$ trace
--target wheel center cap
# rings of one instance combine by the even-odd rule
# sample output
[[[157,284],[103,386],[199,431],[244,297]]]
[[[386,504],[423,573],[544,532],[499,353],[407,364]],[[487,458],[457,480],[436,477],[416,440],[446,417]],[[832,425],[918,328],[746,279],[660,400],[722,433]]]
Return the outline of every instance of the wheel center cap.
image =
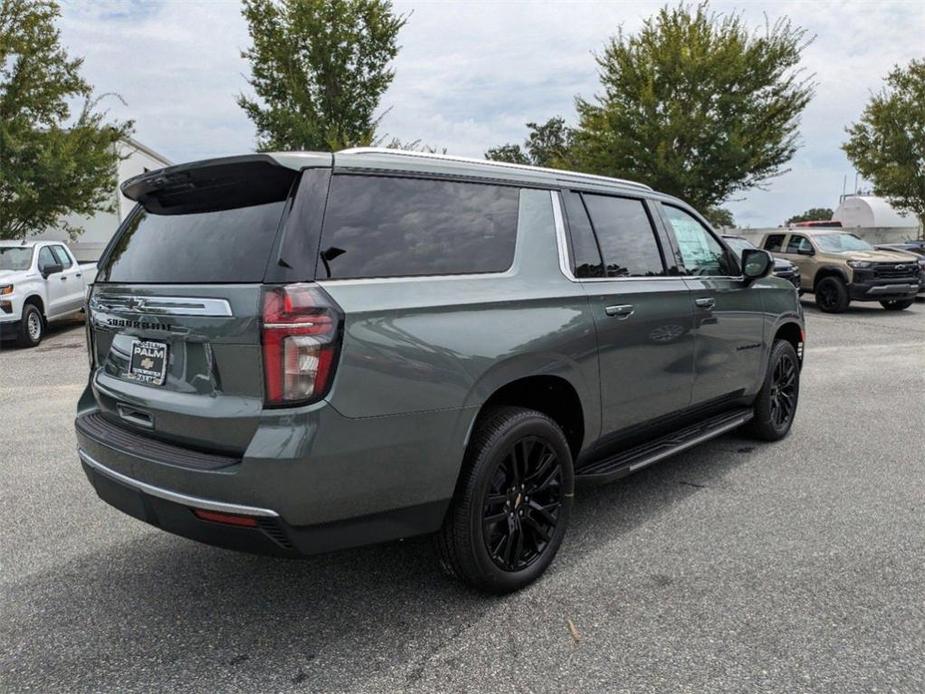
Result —
[[[522,500],[522,496],[519,492],[515,497],[514,502],[514,508],[518,508],[521,504]]]

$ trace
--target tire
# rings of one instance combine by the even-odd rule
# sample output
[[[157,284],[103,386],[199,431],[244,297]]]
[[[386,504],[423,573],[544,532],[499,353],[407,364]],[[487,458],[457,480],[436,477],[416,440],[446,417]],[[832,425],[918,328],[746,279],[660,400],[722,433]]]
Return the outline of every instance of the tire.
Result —
[[[482,415],[472,435],[454,497],[441,529],[435,536],[435,545],[443,570],[479,590],[497,594],[509,593],[524,587],[536,579],[548,568],[560,546],[568,525],[573,498],[574,478],[572,456],[563,432],[552,419],[534,410],[506,406],[492,409]]]
[[[906,300],[888,300],[880,301],[881,306],[886,310],[895,311],[899,311],[907,309],[914,303],[914,299],[910,299]]]
[[[17,344],[22,347],[34,347],[38,345],[44,335],[45,322],[41,312],[35,304],[29,303],[24,305],[19,327],[19,333],[17,337]]]
[[[789,432],[795,416],[799,397],[800,365],[796,352],[792,344],[785,340],[776,340],[772,347],[764,383],[755,401],[755,415],[748,427],[751,434],[757,438],[767,441],[776,441],[785,437]]]
[[[846,311],[850,303],[848,291],[844,281],[837,277],[829,276],[822,279],[816,284],[814,291],[816,304],[822,312],[833,313],[841,313]]]

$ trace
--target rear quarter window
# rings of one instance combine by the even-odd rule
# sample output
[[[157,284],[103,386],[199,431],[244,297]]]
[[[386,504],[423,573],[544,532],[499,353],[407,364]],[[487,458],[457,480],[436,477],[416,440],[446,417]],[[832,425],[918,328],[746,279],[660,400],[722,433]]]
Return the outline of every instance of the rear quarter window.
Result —
[[[133,283],[253,283],[262,281],[284,207],[284,200],[257,205],[190,214],[158,214],[139,208],[133,213],[102,265],[98,278],[102,281]]]
[[[324,221],[317,277],[339,279],[503,272],[510,267],[514,257],[519,199],[519,188],[477,183],[360,175],[335,175],[332,180]]]

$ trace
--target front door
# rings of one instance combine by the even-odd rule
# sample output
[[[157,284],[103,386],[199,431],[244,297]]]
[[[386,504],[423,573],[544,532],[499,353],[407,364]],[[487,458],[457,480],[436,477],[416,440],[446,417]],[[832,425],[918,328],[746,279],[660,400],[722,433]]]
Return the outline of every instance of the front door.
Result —
[[[683,410],[689,405],[694,351],[693,316],[688,288],[681,277],[668,274],[648,201],[638,198],[582,193],[566,193],[565,199],[574,256],[573,270],[589,295],[598,339],[603,435],[622,433],[635,425]]]
[[[84,284],[82,280],[82,272],[79,264],[75,262],[66,248],[62,245],[53,245],[51,249],[55,257],[63,269],[59,280],[63,292],[62,297],[62,303],[58,312],[62,313],[76,311],[82,306],[84,298]]]
[[[815,263],[812,257],[815,253],[813,246],[806,236],[799,234],[791,234],[788,239],[781,255],[799,268],[802,289],[812,290],[815,273]]]
[[[670,204],[661,204],[661,211],[687,276],[685,280],[690,289],[694,322],[695,348],[692,405],[703,405],[755,391],[763,371],[762,360],[764,337],[764,321],[760,295],[744,283],[736,258],[704,223],[688,211]]]
[[[47,303],[44,314],[49,318],[59,315],[64,312],[69,299],[67,282],[62,271],[47,275],[45,282],[46,287]],[[49,267],[59,263],[50,246],[44,246],[39,249],[37,261],[38,271],[44,274]]]

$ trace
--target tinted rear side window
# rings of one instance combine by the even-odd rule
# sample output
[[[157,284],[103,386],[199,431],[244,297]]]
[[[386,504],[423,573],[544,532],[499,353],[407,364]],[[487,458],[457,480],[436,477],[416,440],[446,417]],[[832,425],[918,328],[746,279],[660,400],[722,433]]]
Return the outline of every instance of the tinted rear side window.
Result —
[[[200,213],[162,215],[139,209],[120,236],[100,271],[99,279],[103,281],[134,283],[250,283],[262,281],[284,207],[285,200],[258,205]]]
[[[583,278],[604,277],[604,272],[600,251],[586,211],[580,195],[576,193],[570,192],[563,195],[572,248],[573,262],[573,271],[576,278]]]
[[[608,277],[637,277],[666,275],[665,270],[653,227],[641,200],[597,195],[583,195],[602,252]]]
[[[362,278],[498,272],[508,270],[513,260],[518,216],[519,188],[410,178],[338,175],[332,181],[322,234],[321,255],[317,272],[317,278]]]

